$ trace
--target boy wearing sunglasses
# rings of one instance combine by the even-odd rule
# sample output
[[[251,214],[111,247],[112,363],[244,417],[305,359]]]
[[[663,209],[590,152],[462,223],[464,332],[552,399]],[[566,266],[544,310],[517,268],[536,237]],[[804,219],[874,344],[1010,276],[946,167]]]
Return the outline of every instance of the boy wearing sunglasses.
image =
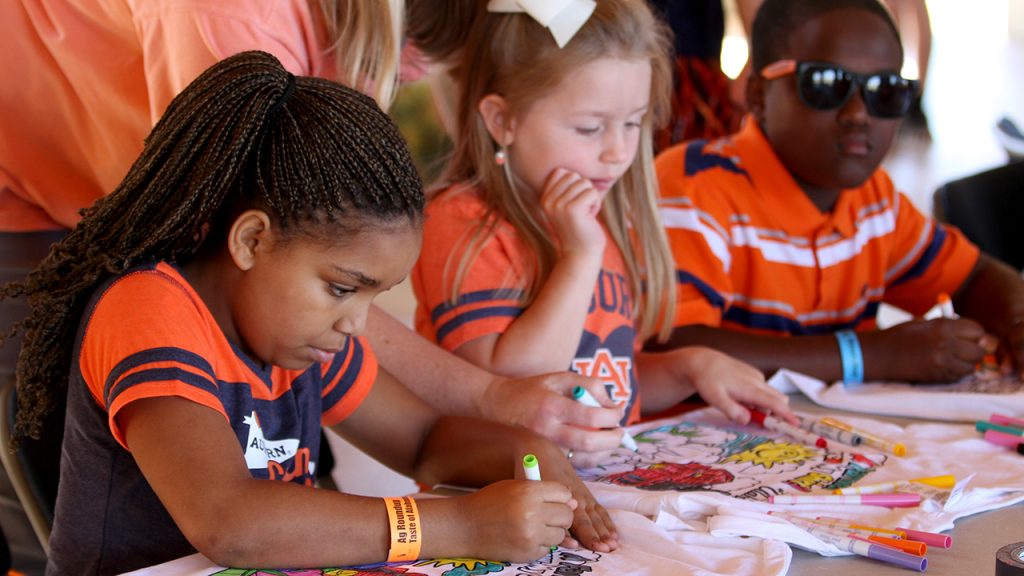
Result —
[[[767,374],[783,366],[830,381],[841,380],[850,385],[863,381],[951,382],[967,374],[997,345],[1018,372],[1024,367],[1024,282],[1017,272],[981,253],[958,230],[941,225],[920,212],[896,190],[880,164],[916,94],[916,82],[898,76],[904,54],[891,16],[877,0],[765,0],[755,18],[751,37],[752,75],[747,88],[749,114],[738,134],[713,142],[695,141],[667,150],[657,159],[663,217],[676,259],[679,291],[675,329],[666,347],[699,344],[715,347],[759,367]],[[961,317],[913,321],[878,331],[875,317],[882,301],[921,316],[944,293],[950,294]]]

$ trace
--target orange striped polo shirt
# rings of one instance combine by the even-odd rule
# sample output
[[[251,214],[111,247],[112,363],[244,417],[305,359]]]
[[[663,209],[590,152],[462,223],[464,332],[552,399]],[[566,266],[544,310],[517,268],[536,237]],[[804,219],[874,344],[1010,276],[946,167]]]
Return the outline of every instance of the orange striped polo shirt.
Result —
[[[886,302],[919,316],[934,304],[939,293],[955,293],[975,264],[980,252],[957,229],[945,226],[920,213],[905,196],[897,192],[885,171],[879,168],[860,187],[842,191],[831,214],[818,210],[781,163],[755,121],[748,117],[739,133],[713,142],[693,141],[665,150],[656,161],[661,196],[660,209],[676,262],[678,285],[678,303],[674,326],[701,324],[764,334],[797,335],[830,333],[842,329],[874,329],[879,303]]]

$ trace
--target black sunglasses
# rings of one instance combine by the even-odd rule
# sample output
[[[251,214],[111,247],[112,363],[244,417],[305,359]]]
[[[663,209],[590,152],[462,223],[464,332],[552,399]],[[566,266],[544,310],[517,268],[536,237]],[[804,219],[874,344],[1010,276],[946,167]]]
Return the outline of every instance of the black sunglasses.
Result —
[[[855,86],[859,86],[861,95],[869,115],[881,118],[900,118],[908,113],[918,89],[918,81],[904,78],[897,73],[885,72],[862,74],[852,72],[838,65],[822,62],[799,62],[789,59],[775,62],[763,68],[760,74],[766,79],[771,80],[791,74],[796,74],[798,94],[804,104],[816,110],[831,110],[843,106],[850,98]]]

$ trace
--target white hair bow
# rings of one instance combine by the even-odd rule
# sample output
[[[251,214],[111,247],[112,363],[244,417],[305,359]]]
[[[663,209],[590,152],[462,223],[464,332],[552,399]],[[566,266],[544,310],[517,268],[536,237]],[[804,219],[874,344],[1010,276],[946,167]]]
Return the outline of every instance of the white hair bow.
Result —
[[[487,7],[489,12],[525,12],[551,32],[559,48],[564,47],[584,24],[596,8],[595,0],[489,0]]]

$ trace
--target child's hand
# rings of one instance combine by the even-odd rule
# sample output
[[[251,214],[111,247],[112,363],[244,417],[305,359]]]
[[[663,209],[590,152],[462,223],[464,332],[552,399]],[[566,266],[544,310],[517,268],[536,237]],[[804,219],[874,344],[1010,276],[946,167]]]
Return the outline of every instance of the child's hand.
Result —
[[[933,320],[915,320],[899,324],[888,329],[874,332],[858,333],[863,351],[865,368],[871,379],[911,382],[953,382],[975,371],[976,365],[981,362],[988,351],[985,346],[987,338],[984,328],[976,322],[967,318],[953,319],[942,318]]]
[[[764,376],[757,368],[716,350],[698,346],[679,349],[679,352],[689,355],[684,361],[691,367],[689,373],[690,379],[697,391],[704,400],[721,411],[734,422],[746,425],[750,420],[750,411],[743,405],[749,405],[795,425],[799,422],[788,406],[789,398],[766,383]]]
[[[550,449],[537,450],[537,455],[541,463],[541,473],[544,480],[557,482],[569,488],[573,497],[574,515],[571,527],[572,536],[568,534],[560,545],[574,549],[580,545],[599,552],[609,552],[618,548],[618,536],[613,523],[605,508],[598,503],[570,463],[553,445]]]
[[[600,257],[603,253],[606,241],[604,232],[597,218],[602,202],[602,196],[593,186],[591,182],[574,172],[560,168],[553,171],[546,181],[544,190],[541,195],[541,206],[559,241],[563,256],[577,254]]]
[[[516,562],[528,562],[549,554],[551,546],[562,544],[568,537],[567,531],[572,524],[575,504],[569,489],[557,482],[548,481],[505,480],[489,485],[474,493],[460,498],[465,504],[459,507],[471,528],[467,533],[473,538],[468,547],[476,557]]]
[[[560,447],[574,450],[573,465],[586,466],[593,463],[586,453],[607,451],[619,447],[621,435],[619,424],[623,417],[623,409],[613,405],[603,390],[603,383],[570,372],[559,372],[550,374],[513,379],[497,379],[489,385],[481,407],[482,414],[489,419],[526,428],[546,438]],[[587,388],[606,407],[596,408],[583,405],[570,397],[575,386]]]

